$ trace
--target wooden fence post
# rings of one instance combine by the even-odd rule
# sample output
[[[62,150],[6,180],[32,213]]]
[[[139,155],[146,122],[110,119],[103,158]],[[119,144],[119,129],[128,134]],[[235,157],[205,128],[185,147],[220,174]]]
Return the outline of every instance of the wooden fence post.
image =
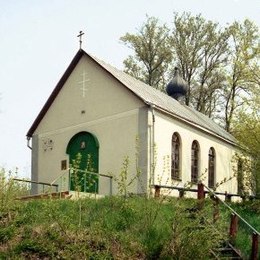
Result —
[[[250,259],[253,260],[257,260],[258,258],[258,252],[259,240],[259,236],[258,234],[254,232],[252,235],[252,244],[251,255]]]
[[[203,208],[205,195],[204,189],[204,185],[202,183],[198,183],[198,190],[197,194],[198,204],[198,208],[201,209]]]
[[[231,215],[230,226],[230,231],[229,233],[231,242],[235,242],[233,241],[235,240],[238,228],[238,216],[236,214],[232,213]]]
[[[198,183],[198,188],[197,199],[200,200],[204,200],[205,197],[204,186],[202,183]]]

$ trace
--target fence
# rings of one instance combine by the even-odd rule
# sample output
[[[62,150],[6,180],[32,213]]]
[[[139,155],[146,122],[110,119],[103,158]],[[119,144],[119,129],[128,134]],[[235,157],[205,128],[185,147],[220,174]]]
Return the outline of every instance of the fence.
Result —
[[[206,194],[210,194],[214,191],[208,190],[204,190],[204,189],[200,191],[198,190],[202,187],[198,184],[198,188],[196,189],[180,187],[163,185],[155,185],[153,186],[155,190],[155,197],[159,197],[161,193],[161,189],[166,189],[177,190],[179,193],[179,197],[181,198],[185,196],[185,192],[200,193],[200,196],[202,196],[202,192],[204,197]],[[223,196],[225,201],[229,202],[233,199],[231,198],[234,197],[240,198],[243,200],[247,199],[251,200],[256,199],[260,199],[256,196],[252,195],[247,196],[238,194],[229,193],[225,192],[226,193],[220,192],[214,192],[215,195],[219,195]],[[207,187],[204,185],[203,185],[203,186]]]
[[[23,196],[35,195],[51,193],[65,192],[73,190],[77,190],[79,186],[80,187],[78,191],[85,192],[89,192],[93,193],[98,194],[98,184],[101,180],[104,187],[107,187],[105,191],[107,194],[102,195],[112,195],[112,189],[113,191],[112,182],[113,177],[109,175],[101,174],[93,172],[81,170],[79,169],[71,168],[64,172],[56,178],[50,183],[44,182],[40,182],[28,180],[23,179],[13,178],[13,181],[22,182],[27,185],[24,193],[19,196]],[[78,179],[76,184],[74,185],[71,180],[77,175],[81,177]],[[92,185],[93,187],[90,191],[89,187],[91,178],[93,182]],[[104,190],[102,187],[102,191]]]
[[[213,191],[202,183],[198,183],[197,189],[160,185],[154,185],[155,193],[154,195],[156,198],[161,196],[161,189],[165,189],[178,190],[180,199],[185,196],[185,192],[197,193],[197,198],[199,202],[197,207],[203,207],[203,203],[207,193],[208,194],[213,204],[213,222],[217,222],[217,221],[221,216],[221,205],[232,214],[230,214],[229,224],[227,227],[229,234],[229,242],[239,248],[243,248],[242,250],[245,258],[248,259],[255,260],[259,259],[259,241],[260,233],[241,216],[241,215],[228,205],[228,202],[230,202],[232,197],[242,197],[242,200],[246,198],[242,196],[237,194],[232,194],[217,192]],[[223,201],[218,195],[224,196],[225,199]],[[250,248],[245,247],[247,244],[251,244]],[[249,200],[257,197],[251,196],[250,195]],[[245,241],[250,240],[252,241]]]
[[[14,178],[13,177],[13,181],[16,181],[26,183],[26,187],[27,187],[22,194],[20,194],[21,196],[32,195],[38,193],[47,193],[58,192],[58,185],[56,184],[52,184],[44,182],[38,182],[24,179]]]

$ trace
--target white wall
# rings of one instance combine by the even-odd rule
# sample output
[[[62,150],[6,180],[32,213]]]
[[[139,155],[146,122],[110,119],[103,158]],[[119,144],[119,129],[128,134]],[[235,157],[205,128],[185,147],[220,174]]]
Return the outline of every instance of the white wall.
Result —
[[[141,153],[147,153],[146,130],[139,127],[139,123],[146,115],[144,104],[135,96],[110,75],[101,68],[87,56],[83,56],[44,117],[33,135],[33,161],[32,178],[39,181],[50,182],[62,174],[61,165],[61,160],[69,160],[66,150],[68,144],[71,138],[76,134],[82,131],[86,131],[96,136],[99,142],[99,172],[103,174],[110,174],[118,175],[121,170],[125,156],[129,156],[130,160],[129,173],[129,179],[136,174],[135,155],[136,151],[135,146],[135,140],[138,135],[142,135],[142,142]],[[101,177],[99,187],[100,192],[104,194],[109,194],[109,180]],[[87,89],[84,96],[79,83],[82,79],[82,72],[85,72],[87,80],[86,85]],[[146,175],[147,168],[144,161],[139,164]],[[135,194],[141,188],[135,185],[130,188]],[[117,185],[114,181],[113,186],[113,193],[117,193]],[[45,143],[51,140],[52,147],[46,147]]]
[[[66,149],[71,138],[76,134],[82,131],[86,131],[96,136],[100,144],[99,153],[99,172],[103,174],[111,173],[116,176],[120,174],[124,159],[128,155],[130,159],[129,180],[136,175],[137,168],[142,171],[141,185],[134,185],[128,189],[134,193],[146,192],[153,161],[151,157],[153,152],[152,143],[152,125],[151,110],[148,114],[148,107],[130,91],[87,56],[83,56],[44,117],[33,135],[32,166],[32,179],[49,183],[62,174],[61,165],[61,160],[69,160]],[[203,175],[208,167],[208,152],[211,146],[216,150],[216,183],[233,175],[231,161],[234,149],[231,145],[215,137],[209,135],[168,115],[162,113],[155,109],[154,136],[156,145],[155,154],[155,175],[153,181],[158,184],[182,186],[191,181],[191,146],[193,141],[197,140],[200,146],[200,174]],[[171,181],[171,141],[173,132],[178,132],[181,138],[182,149],[181,156],[181,182]],[[236,180],[234,179],[218,187],[218,191],[236,193],[237,189]],[[100,193],[109,194],[109,181],[100,177]],[[85,71],[86,90],[83,94],[81,82]],[[113,194],[117,193],[117,184],[113,182]],[[136,151],[136,137],[139,137],[139,147]],[[140,153],[136,164],[136,152]],[[207,184],[207,178],[203,181]]]
[[[224,180],[224,178],[229,178],[233,176],[232,163],[231,164],[232,158],[235,152],[235,148],[229,144],[215,137],[201,131],[174,118],[160,112],[156,110],[155,115],[155,142],[157,147],[156,152],[156,161],[155,184],[172,185],[182,187],[186,184],[191,181],[191,147],[194,140],[198,141],[200,148],[199,172],[204,184],[208,185],[208,153],[210,148],[213,147],[216,153],[216,168],[215,166],[216,174],[216,184]],[[174,132],[177,132],[181,138],[181,181],[171,180],[171,140]],[[237,193],[237,183],[235,177],[232,181],[228,181],[216,190],[222,192]],[[197,188],[194,184],[192,188]]]

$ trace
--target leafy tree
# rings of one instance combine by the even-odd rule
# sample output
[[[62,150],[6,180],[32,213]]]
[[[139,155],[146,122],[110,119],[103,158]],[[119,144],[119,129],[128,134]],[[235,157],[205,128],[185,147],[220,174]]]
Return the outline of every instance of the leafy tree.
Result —
[[[159,25],[159,20],[153,17],[147,17],[147,20],[139,30],[137,34],[132,34],[128,33],[119,39],[125,44],[125,45],[134,50],[134,56],[130,55],[124,62],[125,67],[125,71],[136,78],[141,80],[150,85],[156,88],[162,89],[165,83],[165,74],[172,60],[172,53],[170,49],[169,37],[168,36],[169,29],[164,25]]]
[[[248,184],[250,189],[252,189],[254,193],[260,196],[260,152],[259,154],[260,148],[260,115],[257,111],[252,113],[240,112],[239,119],[234,122],[234,134],[241,144],[245,149],[244,151],[245,155],[244,158],[246,158],[245,156],[250,156],[248,157],[252,159],[250,161],[244,160],[244,171],[248,171],[252,174]],[[260,108],[260,103],[258,103],[258,108]]]
[[[259,65],[260,47],[259,30],[251,21],[246,20],[242,23],[234,22],[230,27],[230,47],[229,62],[225,72],[226,76],[226,85],[223,91],[223,110],[225,113],[224,122],[227,130],[232,132],[243,147],[245,147],[243,159],[243,169],[244,173],[251,172],[249,180],[248,177],[246,183],[255,194],[260,195],[260,123],[260,100],[259,96],[260,86],[260,69]],[[247,160],[244,158],[249,158],[252,160]]]
[[[188,93],[186,96],[186,105],[192,106],[197,110],[219,121],[229,133],[233,130],[232,124],[235,118],[245,106],[251,107],[253,112],[255,102],[260,102],[259,98],[253,97],[259,88],[260,80],[259,57],[260,53],[259,32],[258,27],[252,22],[246,19],[243,23],[236,22],[224,28],[220,27],[218,23],[205,19],[200,15],[193,16],[189,13],[184,13],[180,15],[175,13],[173,19],[173,26],[170,30],[165,24],[161,26],[156,18],[149,16],[137,34],[127,34],[121,38],[121,41],[133,50],[134,54],[129,56],[124,62],[126,72],[135,77],[156,88],[163,90],[165,86],[165,78],[170,74],[173,67],[178,66],[188,84]]]
[[[255,88],[257,81],[259,86],[259,64],[256,63],[259,58],[260,52],[259,30],[250,20],[246,20],[242,23],[235,22],[229,27],[230,37],[229,65],[226,69],[226,85],[223,91],[225,118],[225,127],[227,131],[231,131],[232,120],[234,117],[236,112],[243,104],[248,103],[251,99],[252,92]]]
[[[227,56],[226,54],[228,46],[228,32],[219,28],[219,24],[211,21],[206,21],[201,15],[193,16],[189,13],[183,13],[181,16],[175,13],[172,32],[171,41],[175,59],[178,66],[181,68],[184,79],[187,81],[189,88],[186,98],[186,103],[188,106],[191,102],[197,110],[210,116],[211,116],[215,106],[215,102],[217,91],[221,86],[223,79],[220,73],[221,67],[225,65],[227,60]]]

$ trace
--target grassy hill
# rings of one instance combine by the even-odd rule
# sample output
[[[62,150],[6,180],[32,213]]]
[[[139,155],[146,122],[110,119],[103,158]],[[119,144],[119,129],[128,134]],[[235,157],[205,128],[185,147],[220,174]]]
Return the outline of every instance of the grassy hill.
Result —
[[[17,187],[15,183],[5,183],[0,181],[0,259],[142,259],[211,259],[210,252],[221,245],[228,237],[230,212],[220,205],[220,215],[218,221],[214,224],[213,217],[214,207],[210,199],[206,199],[202,209],[198,211],[198,201],[193,199],[161,198],[157,199],[141,197],[130,197],[126,198],[118,196],[104,198],[96,200],[87,198],[75,200],[68,200],[52,199],[28,201],[18,201],[14,199],[21,187]],[[246,220],[258,230],[260,229],[260,202],[248,202],[246,203],[232,205]],[[239,238],[234,242],[243,250],[245,258],[250,255],[250,235],[246,226],[239,225]]]
[[[196,201],[187,199],[172,199],[156,200],[137,197],[125,199],[118,197],[111,197],[98,200],[84,199],[75,201],[69,200],[41,200],[25,202],[16,202],[0,212],[0,259],[134,259],[195,259],[210,259],[210,249],[214,249],[226,238],[228,226],[225,222],[228,213],[222,214],[222,219],[216,224],[212,224],[212,207],[209,200],[201,211],[196,211]]]
[[[202,215],[208,217],[208,209],[201,212],[191,212],[195,206],[195,201],[191,200],[180,201],[175,199],[159,201],[154,199],[148,200],[144,198],[131,198],[125,199],[118,197],[112,197],[98,200],[84,199],[75,201],[69,200],[41,200],[26,202],[15,202],[8,210],[0,213],[0,259],[54,259],[133,259],[173,259],[187,259],[195,255],[197,259],[206,259],[209,254],[209,249],[215,247],[223,237],[220,226],[214,226],[201,219]]]

